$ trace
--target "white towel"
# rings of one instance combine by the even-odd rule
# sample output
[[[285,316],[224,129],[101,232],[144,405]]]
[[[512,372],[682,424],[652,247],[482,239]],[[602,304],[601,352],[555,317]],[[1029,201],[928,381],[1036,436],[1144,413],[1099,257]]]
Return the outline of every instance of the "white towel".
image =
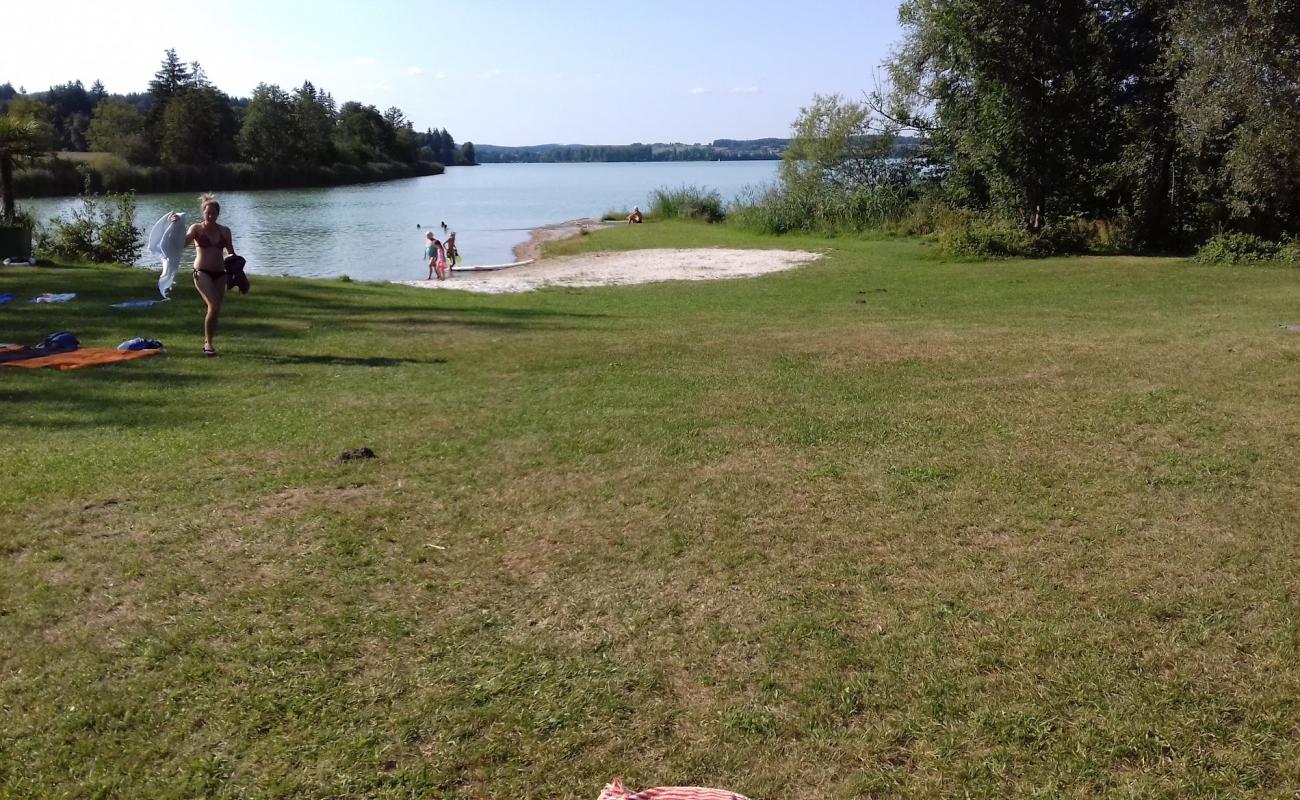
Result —
[[[148,250],[161,258],[162,270],[158,285],[162,298],[167,299],[179,268],[180,259],[184,248],[187,226],[184,213],[177,214],[173,221],[173,214],[169,212],[159,219],[151,229],[148,240]]]

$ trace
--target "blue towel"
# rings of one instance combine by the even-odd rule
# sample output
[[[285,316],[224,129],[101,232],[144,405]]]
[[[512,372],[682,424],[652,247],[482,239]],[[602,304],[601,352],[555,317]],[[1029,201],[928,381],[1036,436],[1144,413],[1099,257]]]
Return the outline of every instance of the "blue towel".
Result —
[[[150,300],[139,299],[135,300],[130,300],[112,304],[112,307],[128,309],[149,307],[156,304],[163,302],[162,300]]]
[[[137,337],[123,342],[117,346],[117,350],[130,350],[161,349],[163,346],[160,341],[141,337]]]

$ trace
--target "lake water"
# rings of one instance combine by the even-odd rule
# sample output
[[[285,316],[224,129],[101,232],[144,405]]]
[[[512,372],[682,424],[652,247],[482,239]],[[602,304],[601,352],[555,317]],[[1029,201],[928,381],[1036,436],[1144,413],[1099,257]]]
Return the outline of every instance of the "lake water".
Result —
[[[529,229],[583,217],[599,217],[608,210],[630,211],[634,205],[648,210],[650,193],[657,189],[693,186],[716,191],[728,202],[747,189],[774,182],[779,161],[575,164],[499,164],[450,168],[442,175],[338,188],[217,193],[222,207],[221,222],[231,228],[237,251],[248,260],[248,272],[313,277],[349,276],[364,280],[421,280],[428,274],[423,254],[425,231],[432,228],[440,239],[443,220],[457,235],[457,245],[466,266],[513,262],[512,248],[528,239]],[[137,224],[146,233],[158,218],[170,210],[185,211],[198,221],[197,193],[138,196]],[[78,201],[74,198],[20,201],[42,221],[67,210]]]

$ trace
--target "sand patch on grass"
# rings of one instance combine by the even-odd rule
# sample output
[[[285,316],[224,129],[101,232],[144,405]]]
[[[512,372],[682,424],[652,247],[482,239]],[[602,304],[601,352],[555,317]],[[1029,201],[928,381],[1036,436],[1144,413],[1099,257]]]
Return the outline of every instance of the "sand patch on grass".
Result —
[[[817,253],[801,251],[702,248],[698,249],[656,249],[588,254],[542,260],[489,272],[455,272],[445,281],[404,281],[399,283],[424,288],[450,289],[480,293],[519,293],[552,286],[569,287],[586,287],[635,284],[675,280],[711,280],[754,276],[791,269],[808,264],[819,257]]]

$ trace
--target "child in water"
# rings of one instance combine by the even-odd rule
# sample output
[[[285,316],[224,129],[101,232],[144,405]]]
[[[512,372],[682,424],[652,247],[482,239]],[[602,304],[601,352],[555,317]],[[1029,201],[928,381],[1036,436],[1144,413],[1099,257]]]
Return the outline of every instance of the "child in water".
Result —
[[[445,244],[446,258],[451,267],[455,267],[459,257],[459,255],[456,244],[456,232],[451,232],[448,237]]]
[[[428,243],[425,249],[425,256],[428,261],[428,280],[432,280],[436,272],[437,280],[446,280],[447,265],[443,245],[434,236],[433,232],[428,232],[425,237]]]

